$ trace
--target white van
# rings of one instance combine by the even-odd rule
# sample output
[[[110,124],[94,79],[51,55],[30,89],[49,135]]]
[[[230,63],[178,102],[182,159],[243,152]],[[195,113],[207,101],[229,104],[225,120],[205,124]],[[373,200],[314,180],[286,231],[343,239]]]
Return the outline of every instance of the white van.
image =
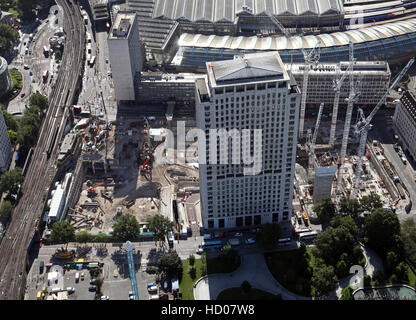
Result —
[[[159,295],[155,294],[154,295],[150,295],[149,301],[150,300],[159,300]]]
[[[79,282],[80,275],[78,271],[75,276],[75,281],[78,282]]]

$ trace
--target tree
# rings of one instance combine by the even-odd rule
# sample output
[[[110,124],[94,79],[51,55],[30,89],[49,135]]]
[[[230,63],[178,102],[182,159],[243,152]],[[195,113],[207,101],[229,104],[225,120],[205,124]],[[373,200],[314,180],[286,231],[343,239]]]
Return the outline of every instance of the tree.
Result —
[[[68,243],[69,242],[75,238],[75,228],[65,221],[61,221],[59,222],[55,222],[53,226],[51,236],[51,240],[54,242],[65,244],[67,245]]]
[[[389,251],[386,256],[385,263],[385,267],[387,272],[390,273],[395,269],[398,263],[398,257],[396,253],[392,251]]]
[[[195,257],[192,253],[189,257],[189,263],[192,267],[194,265],[195,261]]]
[[[1,106],[1,111],[2,111],[6,126],[8,130],[17,131],[18,129],[18,123],[15,117],[9,113],[7,111],[4,107],[5,106]]]
[[[257,236],[257,241],[260,246],[267,250],[269,250],[277,248],[279,237],[280,239],[281,233],[281,228],[279,224],[273,224],[267,223],[269,224],[264,224],[261,229],[261,231]]]
[[[383,207],[383,203],[381,200],[380,196],[374,192],[372,192],[367,196],[363,196],[360,201],[360,204],[362,208],[366,211],[370,212],[370,213],[374,211],[379,208],[381,208]]]
[[[410,262],[411,263],[416,266],[416,221],[411,218],[409,218],[402,222],[401,227],[401,231],[400,235],[402,242],[404,245],[404,254],[405,256]]]
[[[342,227],[346,228],[355,238],[358,234],[358,229],[353,219],[349,216],[340,216],[340,215],[331,219],[330,224],[331,227],[335,228]]]
[[[84,244],[90,241],[91,241],[92,238],[89,232],[84,230],[85,231],[80,231],[75,237],[75,241],[80,243],[84,243]]]
[[[15,169],[8,171],[1,176],[0,181],[0,192],[2,193],[7,192],[8,196],[13,196],[17,195],[19,189],[19,185],[21,184],[23,180],[22,175],[22,170],[20,167],[16,167]]]
[[[343,253],[347,254],[352,253],[355,244],[355,240],[351,233],[345,228],[341,226],[337,228],[329,227],[324,231],[317,235],[314,241],[318,254],[318,256],[322,257],[327,264],[330,265],[335,266],[338,261]]]
[[[364,275],[364,287],[370,287],[371,285],[371,280],[372,280],[370,275]]]
[[[311,292],[312,296],[317,297],[323,296],[329,294],[333,290],[334,290],[337,284],[338,280],[333,267],[325,265],[321,265],[320,267],[315,268],[312,276],[311,283]]]
[[[21,14],[23,20],[30,20],[34,15],[33,9],[34,9],[37,4],[38,4],[39,0],[16,0],[17,9],[18,9]]]
[[[342,197],[340,204],[340,211],[343,213],[351,215],[353,217],[359,216],[358,215],[358,213],[360,208],[360,204],[358,200],[353,198],[348,198],[344,196],[345,197]]]
[[[340,300],[352,300],[352,296],[353,290],[350,286],[348,286],[344,288],[341,293],[341,297]]]
[[[156,215],[152,217],[147,219],[148,225],[147,227],[149,231],[153,232],[153,233],[157,240],[164,241],[169,231],[172,231],[174,227],[174,223],[167,218],[159,214],[156,214]]]
[[[16,143],[17,139],[17,134],[16,132],[12,130],[8,130],[8,134],[11,144],[14,145]]]
[[[116,240],[121,241],[133,241],[138,239],[140,231],[140,226],[137,220],[134,216],[130,214],[126,214],[121,216],[114,225],[112,235]]]
[[[159,260],[158,265],[159,271],[165,275],[166,276],[170,278],[178,277],[178,275],[182,273],[182,262],[180,258],[176,252],[174,253],[168,253],[163,255]]]
[[[18,44],[19,38],[19,33],[14,29],[10,26],[5,24],[0,24],[0,54],[1,56],[5,56],[9,54],[12,49]]]
[[[338,277],[342,278],[348,275],[349,274],[348,269],[347,263],[343,260],[340,260],[336,265],[336,273],[338,276]]]
[[[196,277],[196,271],[195,267],[191,267],[189,270],[189,275],[193,281]]]
[[[327,198],[318,203],[318,204],[314,205],[313,210],[317,215],[321,223],[327,222],[328,221],[335,215],[336,211],[336,209],[335,205],[330,198]]]
[[[244,280],[241,285],[241,288],[243,292],[247,294],[250,291],[252,287],[250,283],[246,280]]]
[[[29,100],[29,105],[32,106],[37,106],[41,109],[39,110],[45,110],[48,106],[48,100],[46,97],[39,93],[34,93],[36,94],[32,94]]]
[[[364,242],[373,249],[378,252],[383,258],[388,251],[395,251],[398,242],[400,231],[400,224],[398,219],[396,215],[389,210],[383,209],[377,209],[371,214],[367,216],[365,220],[363,225],[362,232],[364,238]]]
[[[8,221],[10,218],[13,208],[13,206],[10,201],[2,201],[0,207],[0,222],[5,225]]]
[[[381,286],[385,284],[385,275],[383,271],[378,269],[377,269],[373,272],[373,276],[372,277],[374,281],[376,286]]]

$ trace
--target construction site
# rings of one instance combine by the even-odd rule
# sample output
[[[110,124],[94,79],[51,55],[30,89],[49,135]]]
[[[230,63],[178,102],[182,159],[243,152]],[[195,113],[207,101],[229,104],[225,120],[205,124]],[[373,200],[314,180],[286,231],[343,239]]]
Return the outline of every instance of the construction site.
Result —
[[[331,199],[339,207],[340,202],[343,197],[358,199],[375,192],[380,198],[384,207],[389,209],[398,214],[409,211],[411,205],[410,196],[405,186],[400,180],[394,168],[384,155],[383,146],[376,141],[368,141],[368,132],[372,126],[370,122],[389,96],[394,92],[392,91],[413,63],[413,59],[405,66],[393,81],[389,89],[378,103],[366,117],[362,108],[357,108],[356,117],[356,123],[352,123],[354,104],[360,95],[359,88],[359,80],[353,78],[351,71],[354,67],[353,48],[350,43],[350,64],[348,68],[350,77],[350,88],[344,122],[340,123],[337,119],[339,100],[339,89],[346,77],[347,73],[338,81],[334,81],[335,98],[332,111],[332,121],[322,121],[324,104],[321,103],[315,122],[304,121],[305,105],[301,106],[300,128],[305,128],[306,136],[301,138],[298,147],[298,158],[295,175],[295,193],[293,217],[292,221],[295,226],[295,230],[310,230],[309,221],[315,224],[319,224],[319,220],[313,210],[314,205],[327,198]],[[370,212],[362,212],[364,216]],[[303,223],[307,228],[301,228]],[[301,93],[304,97],[307,92]]]
[[[175,222],[177,234],[189,234],[188,228],[193,227],[193,232],[199,234],[199,228],[202,223],[201,218],[197,219],[194,211],[199,209],[189,209],[192,219],[188,219],[181,205],[179,211],[176,202],[176,198],[183,204],[193,194],[192,202],[199,207],[199,186],[198,167],[194,165],[183,164],[179,165],[166,162],[166,155],[170,152],[176,154],[175,147],[169,149],[165,131],[163,127],[167,124],[166,120],[153,117],[135,119],[130,117],[126,119],[121,118],[116,121],[108,122],[90,115],[80,118],[73,131],[82,137],[82,153],[79,161],[81,166],[79,178],[82,183],[78,191],[78,200],[73,206],[69,206],[65,219],[75,227],[76,233],[85,230],[93,234],[110,234],[114,223],[124,214],[130,214],[136,217],[141,226],[142,237],[151,236],[146,228],[148,218],[160,214]]]

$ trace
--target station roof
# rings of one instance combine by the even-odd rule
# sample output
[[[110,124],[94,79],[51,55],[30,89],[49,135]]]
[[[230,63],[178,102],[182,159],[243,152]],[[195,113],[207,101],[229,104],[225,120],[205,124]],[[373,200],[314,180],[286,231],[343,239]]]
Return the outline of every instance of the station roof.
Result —
[[[190,21],[231,22],[233,23],[237,15],[241,14],[257,16],[264,15],[268,12],[276,16],[283,15],[315,15],[336,14],[344,11],[342,0],[156,0],[153,15],[154,18],[165,18],[174,20],[183,19]]]
[[[416,17],[410,19],[363,28],[327,34],[300,36],[295,36],[288,38],[284,36],[259,37],[255,36],[250,37],[238,36],[240,37],[194,34],[183,33],[178,40],[178,45],[184,47],[198,47],[239,50],[270,50],[311,49],[320,40],[320,47],[328,47],[348,45],[350,40],[354,43],[360,43],[384,39],[416,32]]]

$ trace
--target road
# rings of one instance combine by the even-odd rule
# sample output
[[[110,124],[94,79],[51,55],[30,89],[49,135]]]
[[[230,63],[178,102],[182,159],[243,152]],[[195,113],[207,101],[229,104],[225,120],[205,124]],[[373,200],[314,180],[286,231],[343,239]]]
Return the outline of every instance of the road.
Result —
[[[408,160],[406,166],[402,161],[393,147],[395,142],[394,137],[394,132],[392,128],[392,118],[391,120],[392,113],[389,111],[385,111],[378,114],[374,119],[374,128],[368,133],[370,138],[380,141],[383,147],[385,155],[388,160],[394,167],[400,179],[404,184],[409,192],[411,201],[413,205],[410,214],[405,214],[399,215],[399,219],[402,220],[407,218],[416,214],[416,183],[414,180],[415,171],[410,162]]]
[[[22,187],[22,196],[14,210],[11,221],[0,246],[0,296],[0,300],[13,300],[22,298],[26,279],[27,255],[27,250],[36,230],[43,208],[44,197],[55,172],[55,162],[59,141],[68,117],[69,107],[74,98],[76,86],[79,80],[79,76],[82,72],[82,63],[85,41],[85,29],[81,23],[82,18],[77,6],[70,1],[62,0],[57,0],[58,4],[63,7],[65,16],[64,27],[67,37],[62,63],[56,84],[52,87],[52,92],[49,98],[49,107],[40,132],[37,144]],[[50,157],[46,154],[50,150]],[[54,140],[55,133],[58,138]]]

